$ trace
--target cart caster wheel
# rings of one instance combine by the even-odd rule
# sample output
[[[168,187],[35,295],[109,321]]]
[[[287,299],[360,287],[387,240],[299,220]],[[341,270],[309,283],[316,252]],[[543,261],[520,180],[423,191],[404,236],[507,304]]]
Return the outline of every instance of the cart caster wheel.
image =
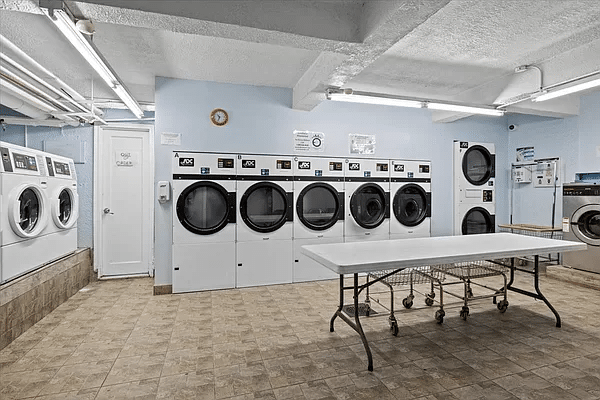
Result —
[[[426,297],[425,302],[426,305],[428,306],[432,306],[434,304],[434,300],[430,297]]]
[[[460,317],[464,320],[466,321],[469,314],[469,308],[465,306],[463,306],[460,312]]]
[[[507,300],[500,300],[502,301],[498,302],[497,307],[500,312],[503,313],[506,311],[509,304]]]
[[[393,335],[396,336],[397,336],[399,332],[399,328],[397,322],[397,321],[393,320],[391,323],[390,329]]]
[[[467,296],[468,298],[472,298],[473,296],[473,292],[471,288],[468,288],[467,291]]]
[[[408,297],[402,300],[402,302],[403,306],[408,309],[412,307],[413,303],[412,299],[409,299]]]
[[[365,314],[367,317],[370,316],[370,314],[371,308],[369,303],[365,303],[364,308],[364,309]]]
[[[442,324],[445,314],[444,310],[437,310],[435,314],[435,319],[438,324]]]
[[[428,296],[429,298],[434,299],[435,297],[435,292],[432,291],[432,292],[428,294]]]

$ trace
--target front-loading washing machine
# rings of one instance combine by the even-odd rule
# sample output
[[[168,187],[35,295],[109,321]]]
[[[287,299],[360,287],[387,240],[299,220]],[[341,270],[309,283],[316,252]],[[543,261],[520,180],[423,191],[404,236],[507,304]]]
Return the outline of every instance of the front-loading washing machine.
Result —
[[[294,256],[293,261],[293,282],[311,281],[337,278],[336,274],[305,255],[301,251],[301,246],[315,244],[340,243],[344,241],[344,172],[343,165],[345,159],[321,157],[298,157],[294,158],[295,167],[294,172],[294,199],[293,208],[295,212],[293,235]]]
[[[46,229],[43,233],[44,241],[48,243],[46,251],[50,258],[59,258],[74,252],[77,248],[77,222],[79,214],[79,198],[77,190],[77,178],[73,160],[68,158],[48,153],[41,152],[48,176],[48,184],[47,189],[49,212],[48,211],[49,220]]]
[[[587,244],[587,250],[574,252],[565,252],[563,255],[563,263],[574,268],[591,272],[600,273],[600,184],[582,183],[563,184],[563,231],[564,239]]]
[[[390,199],[390,181],[389,160],[365,159],[347,159],[344,164],[345,172],[345,181],[344,190],[346,199],[345,203],[344,238],[345,242],[368,240],[378,240],[389,239]]]
[[[390,217],[390,239],[398,239],[422,237],[429,237],[431,228],[431,161],[403,160],[391,160],[390,182],[391,204],[392,211]]]
[[[46,253],[47,247],[42,239],[42,234],[46,227],[49,219],[48,211],[47,188],[48,182],[43,158],[37,151],[3,142],[0,142],[0,244],[0,282],[5,282],[14,279],[47,263],[50,259]]]
[[[239,155],[237,162],[237,215],[238,219],[237,238],[237,264],[236,287],[242,287],[287,283],[292,283],[293,233],[293,156]]]
[[[172,167],[173,177],[173,217],[172,276],[173,293],[177,293],[230,288],[235,288],[236,258],[236,210],[236,164],[234,155],[177,151],[173,153]]]
[[[480,143],[461,141],[454,141],[453,173],[454,177],[454,223],[453,231],[455,235],[461,235],[487,233],[495,232],[495,145],[491,143]]]

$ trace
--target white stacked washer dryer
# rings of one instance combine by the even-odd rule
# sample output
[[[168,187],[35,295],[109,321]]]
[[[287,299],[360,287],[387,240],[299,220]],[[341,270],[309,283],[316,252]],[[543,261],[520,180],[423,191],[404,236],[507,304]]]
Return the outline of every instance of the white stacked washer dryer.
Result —
[[[237,263],[236,286],[241,287],[287,283],[292,283],[293,233],[293,156],[239,155],[237,165],[237,216],[238,220],[237,235]]]
[[[236,164],[234,155],[190,152],[174,152],[172,168],[173,174],[173,235],[172,258],[173,263],[172,280],[174,293],[230,288],[235,287],[236,221],[235,205],[236,201]]]
[[[37,268],[52,260],[48,253],[51,248],[51,244],[44,240],[42,234],[47,225],[49,218],[49,212],[47,196],[47,188],[48,182],[44,158],[37,151],[3,142],[0,143],[0,282],[9,281]]]
[[[495,232],[495,145],[491,143],[479,143],[460,141],[454,141],[454,160],[453,164],[454,184],[454,235],[462,235],[488,233]]]
[[[378,240],[389,239],[390,195],[390,181],[389,160],[365,159],[346,159],[345,164],[345,181],[344,190],[346,199],[345,204],[344,239],[347,242],[366,240]]]
[[[392,210],[390,217],[390,239],[398,239],[424,237],[429,237],[431,228],[431,161],[403,160],[391,160],[390,180],[391,206]]]
[[[46,229],[43,233],[44,236],[49,235],[53,236],[47,239],[52,242],[52,246],[48,247],[49,255],[53,258],[58,258],[73,252],[77,249],[77,222],[79,214],[79,198],[77,190],[77,181],[75,168],[73,160],[68,158],[47,153],[41,153],[44,158],[48,175],[48,189],[49,221]]]
[[[301,249],[302,245],[334,243],[342,243],[344,239],[344,172],[343,167],[344,159],[317,157],[303,157],[299,156],[294,158],[295,165],[294,176],[294,207],[295,212],[293,237],[294,247],[293,282],[300,282],[336,278],[337,275],[317,262],[302,254]]]

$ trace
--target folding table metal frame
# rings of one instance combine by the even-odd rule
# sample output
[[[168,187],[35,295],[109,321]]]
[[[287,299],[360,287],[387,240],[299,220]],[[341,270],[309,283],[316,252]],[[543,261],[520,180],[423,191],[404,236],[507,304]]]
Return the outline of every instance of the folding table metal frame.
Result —
[[[541,292],[539,285],[539,254],[585,250],[587,245],[580,243],[506,233],[494,233],[478,235],[434,237],[407,239],[328,244],[303,246],[302,251],[309,257],[315,260],[339,275],[339,305],[330,322],[330,331],[333,332],[335,319],[339,317],[357,332],[360,336],[368,358],[368,370],[373,371],[373,361],[370,348],[359,318],[359,295],[362,290],[408,267],[413,267],[485,260],[510,259],[510,279],[506,289],[543,301],[556,317],[556,326],[561,327],[560,316]],[[533,274],[535,292],[513,287],[516,270]],[[514,258],[533,255],[534,259],[534,271],[520,269],[515,266]],[[359,284],[359,274],[391,269],[391,272],[364,284]],[[345,290],[353,290],[354,315],[350,315],[343,311]],[[344,275],[353,275],[353,286],[344,286]]]

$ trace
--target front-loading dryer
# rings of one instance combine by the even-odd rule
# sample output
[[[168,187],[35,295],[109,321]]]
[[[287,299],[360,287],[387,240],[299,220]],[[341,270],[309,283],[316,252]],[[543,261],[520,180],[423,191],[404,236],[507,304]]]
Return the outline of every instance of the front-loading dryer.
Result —
[[[403,160],[391,160],[390,183],[391,205],[392,211],[390,215],[390,239],[398,239],[422,237],[429,237],[431,226],[431,161]]]
[[[293,272],[293,282],[299,282],[337,278],[336,274],[321,264],[304,255],[301,251],[301,246],[315,244],[340,243],[344,242],[344,178],[343,159],[322,157],[303,157],[299,156],[294,158],[294,200],[293,207],[295,214],[293,226],[294,247]]]
[[[172,164],[173,180],[173,233],[172,256],[172,285],[174,293],[230,288],[235,288],[236,256],[236,214],[235,210],[236,198],[236,164],[234,155],[191,152],[174,152]]]
[[[389,160],[365,159],[347,159],[344,164],[345,172],[345,181],[344,190],[346,199],[345,204],[344,237],[345,242],[368,240],[378,240],[389,239],[390,195],[390,181]]]
[[[237,261],[236,286],[241,287],[287,283],[292,283],[292,268],[293,248],[292,244],[293,230],[293,156],[239,155],[237,162],[237,216],[238,220],[236,253]]]
[[[455,235],[487,233],[495,232],[495,145],[491,143],[480,143],[461,141],[454,141],[453,165],[454,185],[454,223],[453,231]]]
[[[582,182],[580,183],[563,184],[563,231],[564,239],[587,244],[587,250],[574,252],[565,252],[563,255],[563,263],[574,268],[591,272],[600,273],[600,183]]]
[[[43,157],[37,151],[3,142],[0,142],[0,241],[0,282],[4,282],[14,279],[47,263],[52,260],[45,251],[42,235],[48,223],[47,176]]]
[[[51,258],[59,258],[74,252],[77,248],[77,224],[79,213],[79,197],[77,189],[77,178],[73,160],[68,158],[44,152],[41,152],[48,176],[48,187],[47,192],[49,209],[48,213],[49,219],[46,230],[42,233],[47,244],[45,250]]]

